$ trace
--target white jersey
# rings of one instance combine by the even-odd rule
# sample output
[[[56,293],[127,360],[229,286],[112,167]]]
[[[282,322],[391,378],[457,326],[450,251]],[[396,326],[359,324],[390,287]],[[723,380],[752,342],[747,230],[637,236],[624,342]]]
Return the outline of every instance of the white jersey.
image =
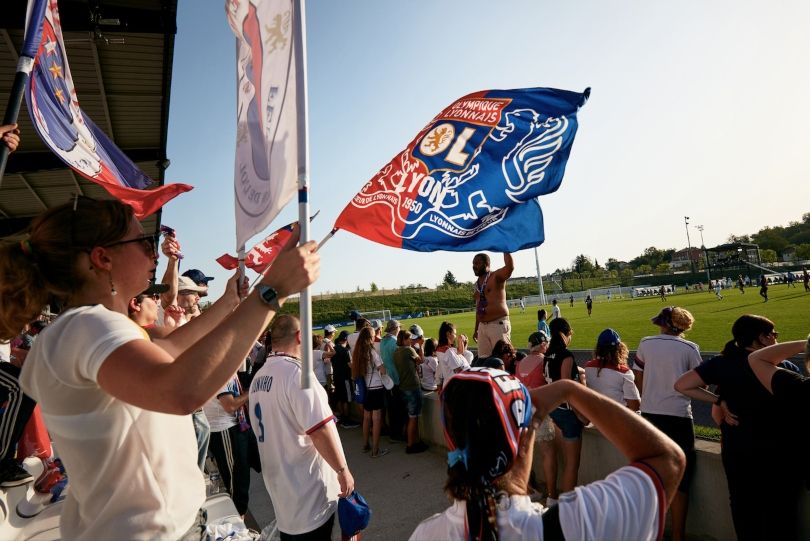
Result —
[[[250,390],[250,412],[251,424],[257,438],[265,485],[271,497],[279,530],[287,534],[296,535],[312,531],[324,524],[337,509],[339,486],[336,472],[322,458],[308,435],[334,419],[324,388],[316,384],[308,389],[300,389],[301,366],[298,360],[283,355],[271,356],[253,379]]]
[[[635,383],[635,377],[631,369],[625,365],[620,365],[616,367],[606,367],[600,368],[597,360],[589,361],[585,366],[586,380],[588,387],[608,397],[621,404],[625,404],[627,400],[640,400],[640,395]]]
[[[235,378],[231,380],[218,391],[215,396],[210,399],[204,404],[203,409],[205,415],[209,423],[211,432],[222,432],[238,424],[237,417],[235,412],[229,413],[225,410],[219,398],[225,394],[229,394],[235,397],[239,395],[238,386]]]
[[[697,367],[702,361],[697,344],[676,336],[660,334],[642,339],[637,350],[634,369],[643,372],[643,386],[641,400],[641,412],[646,413],[692,418],[691,399],[674,389],[674,382],[685,373]]]
[[[642,463],[624,467],[609,475],[606,479],[583,486],[576,487],[574,491],[562,494],[558,503],[560,524],[564,538],[570,540],[593,539],[654,541],[662,535],[666,509],[665,494],[656,473]],[[503,496],[498,506],[498,534],[501,541],[544,540],[542,515],[547,510],[540,504],[531,502],[528,496]],[[421,522],[411,536],[409,541],[464,541],[466,529],[466,502],[457,500],[448,509]]]
[[[205,489],[201,471],[198,467],[196,438],[190,416],[173,415],[144,410],[111,396],[98,385],[97,376],[101,367],[111,353],[132,340],[149,340],[144,330],[123,314],[110,311],[100,304],[68,310],[42,331],[26,360],[20,379],[22,389],[39,403],[46,424],[70,477],[70,486],[62,509],[60,526],[62,539],[178,539],[189,529],[205,499]]]
[[[457,370],[464,370],[470,367],[470,363],[464,355],[458,353],[457,348],[451,347],[443,351],[437,351],[436,356],[438,363],[438,367],[436,373],[436,385],[444,385],[450,377],[455,374]]]

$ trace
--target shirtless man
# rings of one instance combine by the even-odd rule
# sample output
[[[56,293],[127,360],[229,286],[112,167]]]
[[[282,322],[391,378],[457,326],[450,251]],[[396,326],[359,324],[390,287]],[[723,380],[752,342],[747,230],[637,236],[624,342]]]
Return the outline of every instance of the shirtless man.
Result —
[[[478,344],[478,354],[479,358],[489,357],[495,344],[500,340],[506,340],[511,342],[510,335],[511,328],[505,290],[506,281],[511,275],[514,269],[512,257],[509,253],[504,253],[504,266],[497,270],[490,272],[490,260],[488,255],[480,253],[473,258],[473,272],[478,277],[475,286],[476,317],[475,330],[473,338]]]

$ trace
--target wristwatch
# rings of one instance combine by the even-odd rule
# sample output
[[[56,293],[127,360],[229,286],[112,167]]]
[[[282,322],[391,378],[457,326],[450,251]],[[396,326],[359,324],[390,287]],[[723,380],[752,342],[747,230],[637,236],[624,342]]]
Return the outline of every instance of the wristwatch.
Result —
[[[273,288],[267,285],[263,284],[257,284],[257,290],[259,294],[259,298],[266,304],[271,307],[274,311],[278,311],[280,309],[280,305],[278,299],[278,295],[277,291]]]

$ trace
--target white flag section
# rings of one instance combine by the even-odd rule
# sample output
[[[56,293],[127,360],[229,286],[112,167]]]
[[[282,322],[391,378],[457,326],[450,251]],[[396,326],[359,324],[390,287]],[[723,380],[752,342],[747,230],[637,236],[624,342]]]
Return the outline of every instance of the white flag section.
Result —
[[[244,245],[249,238],[265,229],[297,191],[298,155],[296,92],[296,72],[295,68],[293,10],[292,0],[226,0],[225,5],[229,24],[237,39],[237,132],[235,170],[235,202],[237,247]]]

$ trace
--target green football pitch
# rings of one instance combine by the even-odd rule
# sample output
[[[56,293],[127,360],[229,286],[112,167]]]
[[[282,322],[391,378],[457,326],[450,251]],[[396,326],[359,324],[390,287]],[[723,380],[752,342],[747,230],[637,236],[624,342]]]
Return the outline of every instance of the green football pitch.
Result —
[[[766,317],[773,321],[781,341],[805,339],[810,331],[810,293],[805,293],[800,282],[795,288],[780,284],[769,287],[769,301],[765,303],[758,293],[758,288],[746,288],[744,295],[737,289],[722,290],[723,300],[718,300],[713,292],[694,292],[671,295],[663,301],[658,297],[613,299],[609,301],[600,295],[595,300],[590,318],[582,300],[576,301],[571,308],[567,297],[559,296],[562,317],[568,320],[575,332],[570,349],[587,350],[594,348],[597,335],[604,329],[610,327],[616,330],[630,349],[635,349],[642,337],[658,333],[658,328],[649,322],[664,306],[675,305],[689,310],[696,319],[691,331],[686,334],[686,338],[697,343],[704,352],[719,352],[725,343],[731,339],[731,325],[742,314],[754,314]],[[475,320],[473,311],[432,317],[403,320],[403,328],[415,322],[420,325],[428,337],[437,337],[440,323],[445,320],[453,322],[459,331],[469,337],[471,347],[476,346],[472,341]],[[524,312],[518,308],[511,310],[512,340],[517,348],[526,348],[529,334],[536,330],[536,313],[540,306],[527,306]],[[546,296],[549,303],[554,296]],[[550,313],[550,304],[545,309]]]

